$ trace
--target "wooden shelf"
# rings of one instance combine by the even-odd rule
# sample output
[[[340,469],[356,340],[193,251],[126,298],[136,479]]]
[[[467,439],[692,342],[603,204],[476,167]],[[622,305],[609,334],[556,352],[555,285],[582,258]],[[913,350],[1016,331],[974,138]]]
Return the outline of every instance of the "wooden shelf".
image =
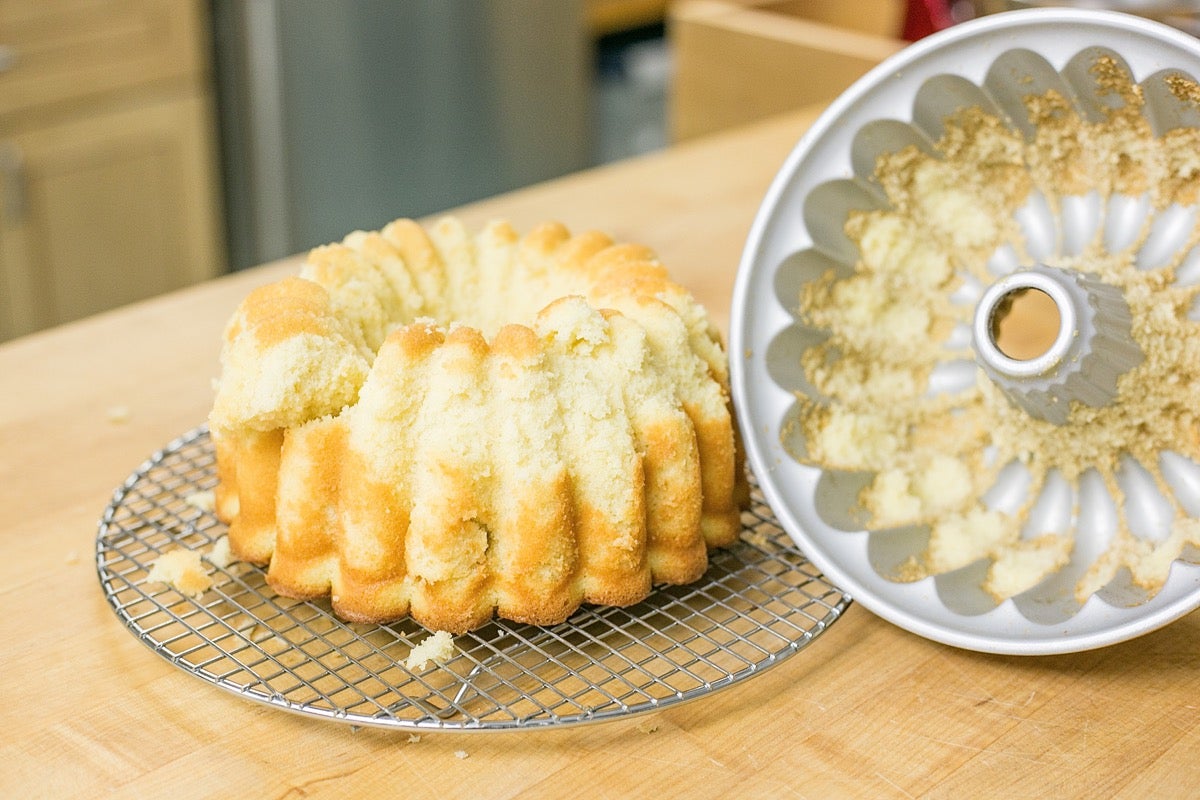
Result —
[[[902,0],[864,0],[852,4],[836,0],[774,0],[690,0],[671,5],[668,29],[675,65],[668,110],[671,139],[684,140],[832,99],[873,66],[905,46],[899,37],[906,9]]]

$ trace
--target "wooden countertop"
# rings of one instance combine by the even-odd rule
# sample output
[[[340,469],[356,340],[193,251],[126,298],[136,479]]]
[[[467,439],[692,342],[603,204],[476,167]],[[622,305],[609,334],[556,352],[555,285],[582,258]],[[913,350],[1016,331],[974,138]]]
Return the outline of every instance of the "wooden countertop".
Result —
[[[648,717],[559,730],[489,735],[427,734],[414,743],[403,734],[310,720],[236,698],[175,669],[134,640],[101,596],[93,556],[97,522],[114,489],[149,453],[206,419],[221,327],[239,299],[252,287],[290,272],[295,262],[270,265],[0,346],[0,721],[0,797],[96,795],[203,797],[399,796],[408,798],[611,797],[1195,797],[1200,790],[1200,612],[1132,642],[1084,653],[1053,657],[1004,657],[961,651],[918,638],[855,606],[810,647],[768,672],[722,692]],[[766,187],[813,114],[800,113],[640,159],[566,178],[459,210],[471,227],[502,215],[522,229],[548,218],[650,244],[725,326],[731,286],[744,238]]]

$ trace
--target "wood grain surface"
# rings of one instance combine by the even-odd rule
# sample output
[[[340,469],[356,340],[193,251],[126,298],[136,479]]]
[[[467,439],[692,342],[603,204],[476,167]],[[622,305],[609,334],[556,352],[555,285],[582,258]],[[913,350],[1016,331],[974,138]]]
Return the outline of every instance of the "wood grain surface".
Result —
[[[153,451],[207,417],[221,327],[247,289],[292,271],[292,261],[258,268],[0,346],[0,743],[0,796],[513,798],[520,797],[788,798],[855,797],[1195,797],[1200,790],[1200,613],[1137,640],[1099,650],[1055,657],[1001,657],[957,650],[908,634],[856,605],[809,648],[776,668],[723,692],[649,716],[569,729],[517,733],[408,735],[307,719],[236,698],[170,666],[131,636],[109,608],[98,585],[94,555],[97,520],[117,485]],[[561,219],[574,229],[595,228],[651,245],[724,325],[735,269],[752,217],[777,168],[813,117],[805,112],[490,200],[457,211],[471,226],[502,216],[524,229],[543,219]]]

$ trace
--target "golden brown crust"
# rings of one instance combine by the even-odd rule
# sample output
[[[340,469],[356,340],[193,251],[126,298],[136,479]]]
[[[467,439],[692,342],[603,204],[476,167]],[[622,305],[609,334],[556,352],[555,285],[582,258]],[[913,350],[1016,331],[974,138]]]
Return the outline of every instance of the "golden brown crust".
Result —
[[[703,312],[642,245],[619,245],[598,232],[573,236],[559,223],[545,223],[521,238],[507,223],[493,223],[472,240],[455,220],[427,228],[403,219],[375,233],[358,233],[313,252],[303,275],[251,292],[227,328],[221,385],[212,419],[219,460],[218,514],[231,523],[230,542],[239,557],[269,565],[268,581],[279,594],[310,599],[329,595],[336,614],[353,621],[382,622],[410,616],[428,628],[462,633],[499,616],[540,625],[559,623],[582,603],[625,605],[644,600],[654,582],[692,582],[706,570],[708,549],[734,541],[744,484],[732,420],[723,351]],[[473,309],[481,315],[478,324],[447,320],[450,309]],[[508,308],[528,310],[528,319],[505,324],[499,313]],[[297,380],[295,393],[276,386]]]
[[[222,457],[226,465],[221,471],[227,476],[232,476],[234,484],[231,492],[227,485],[222,484],[222,492],[228,492],[222,506],[236,505],[237,515],[228,520],[230,549],[239,559],[259,564],[268,563],[275,547],[276,525],[276,502],[281,450],[284,432],[281,428],[270,432],[247,431],[234,434],[215,434],[222,443],[218,447],[218,458]]]
[[[286,431],[282,445],[276,506],[277,522],[276,543],[268,578],[272,585],[304,597],[320,596],[329,592],[338,559],[337,543],[342,537],[342,514],[329,512],[339,508],[346,456],[347,429],[342,421],[326,418]]]
[[[302,332],[319,332],[323,327],[323,317],[327,316],[329,301],[328,292],[318,284],[295,277],[289,277],[277,282],[256,288],[249,293],[226,329],[225,340],[233,343],[245,330],[253,330],[256,337],[265,344],[269,345]]]

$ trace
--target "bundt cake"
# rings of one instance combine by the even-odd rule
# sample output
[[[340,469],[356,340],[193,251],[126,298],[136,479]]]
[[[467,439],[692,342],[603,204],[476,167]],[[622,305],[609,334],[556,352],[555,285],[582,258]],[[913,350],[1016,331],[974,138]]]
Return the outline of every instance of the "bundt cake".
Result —
[[[312,251],[300,273],[248,294],[227,325],[210,427],[218,464],[217,515],[227,523],[234,555],[264,565],[273,590],[298,599],[330,596],[335,614],[352,621],[379,622],[410,616],[429,629],[464,632],[498,616],[535,625],[559,623],[583,603],[625,605],[644,599],[654,583],[691,583],[706,570],[708,550],[736,540],[746,487],[732,421],[724,347],[704,311],[643,246],[619,245],[598,232],[573,236],[560,224],[544,224],[521,238],[507,223],[492,223],[473,236],[454,218],[427,228],[405,219]]]

